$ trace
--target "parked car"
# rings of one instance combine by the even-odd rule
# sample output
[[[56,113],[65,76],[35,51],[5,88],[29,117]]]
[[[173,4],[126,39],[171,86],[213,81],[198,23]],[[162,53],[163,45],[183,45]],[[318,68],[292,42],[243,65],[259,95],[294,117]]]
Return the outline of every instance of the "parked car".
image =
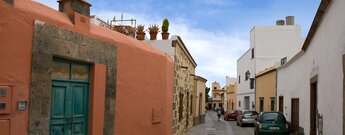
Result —
[[[284,116],[281,112],[263,112],[258,116],[257,121],[254,126],[254,129],[255,135],[273,135],[277,134],[282,135],[288,135],[289,133],[289,127],[287,122]]]
[[[256,121],[256,117],[257,119],[258,113],[255,111],[245,111],[237,117],[237,125],[241,126],[241,127],[246,124],[249,125],[247,124],[251,124],[253,125]]]
[[[242,112],[238,110],[230,110],[232,111],[227,111],[224,115],[224,120],[237,120],[237,116],[241,114]]]

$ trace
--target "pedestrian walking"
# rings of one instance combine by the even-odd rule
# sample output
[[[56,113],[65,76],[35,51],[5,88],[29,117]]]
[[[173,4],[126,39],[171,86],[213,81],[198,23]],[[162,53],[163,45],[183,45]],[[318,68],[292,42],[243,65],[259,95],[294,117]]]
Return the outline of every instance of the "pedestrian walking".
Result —
[[[218,121],[220,121],[220,118],[222,113],[221,109],[218,109],[217,112],[218,117]]]

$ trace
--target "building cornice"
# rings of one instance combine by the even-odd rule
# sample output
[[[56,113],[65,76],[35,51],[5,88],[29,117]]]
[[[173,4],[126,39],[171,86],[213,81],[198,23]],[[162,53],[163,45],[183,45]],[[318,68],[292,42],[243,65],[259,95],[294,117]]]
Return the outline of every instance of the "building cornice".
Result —
[[[248,52],[251,52],[249,51],[253,48],[249,48],[237,61],[238,61],[244,57]]]
[[[272,72],[277,70],[275,69],[277,68],[271,67],[269,68],[268,68],[263,71],[259,72],[256,74],[256,78],[260,77],[267,74]]]
[[[305,54],[305,51],[301,50],[297,53],[297,54],[290,59],[286,64],[282,65],[281,66],[276,68],[278,70],[283,69],[289,66],[290,65],[299,58]]]
[[[180,36],[176,35],[174,36],[178,39],[174,39],[172,40],[176,40],[184,52],[186,55],[187,53],[187,55],[189,59],[195,68],[197,65],[197,64],[189,52],[185,45]]]
[[[194,79],[199,80],[206,83],[207,81],[208,80],[200,76],[196,75],[196,78]]]

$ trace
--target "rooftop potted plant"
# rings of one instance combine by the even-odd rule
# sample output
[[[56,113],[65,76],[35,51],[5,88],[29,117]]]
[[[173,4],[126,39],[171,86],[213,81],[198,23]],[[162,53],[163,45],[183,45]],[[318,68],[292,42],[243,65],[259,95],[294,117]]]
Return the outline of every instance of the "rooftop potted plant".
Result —
[[[127,36],[133,37],[134,39],[135,33],[136,28],[134,27],[130,27],[130,26],[126,28],[127,34]]]
[[[167,18],[166,17],[163,21],[162,26],[162,31],[161,35],[162,33],[162,38],[163,40],[167,40],[169,38],[169,34],[171,33],[168,33],[169,27],[169,22]]]
[[[136,34],[137,34],[136,38],[139,40],[144,40],[145,36],[144,27],[144,25],[139,25],[137,26],[137,30]]]
[[[120,25],[119,26],[115,26],[114,25],[113,30],[123,34],[125,34],[124,28],[126,28],[124,26]]]
[[[151,24],[153,25],[150,25],[148,29],[150,34],[150,40],[156,40],[157,35],[159,31],[159,26],[155,24]]]

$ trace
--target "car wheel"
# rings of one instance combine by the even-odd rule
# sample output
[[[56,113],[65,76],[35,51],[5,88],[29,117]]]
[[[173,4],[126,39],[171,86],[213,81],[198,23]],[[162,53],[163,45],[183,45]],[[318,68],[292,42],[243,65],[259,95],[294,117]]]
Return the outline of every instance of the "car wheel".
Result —
[[[238,127],[239,125],[238,121],[237,123],[236,121],[237,125]]]

